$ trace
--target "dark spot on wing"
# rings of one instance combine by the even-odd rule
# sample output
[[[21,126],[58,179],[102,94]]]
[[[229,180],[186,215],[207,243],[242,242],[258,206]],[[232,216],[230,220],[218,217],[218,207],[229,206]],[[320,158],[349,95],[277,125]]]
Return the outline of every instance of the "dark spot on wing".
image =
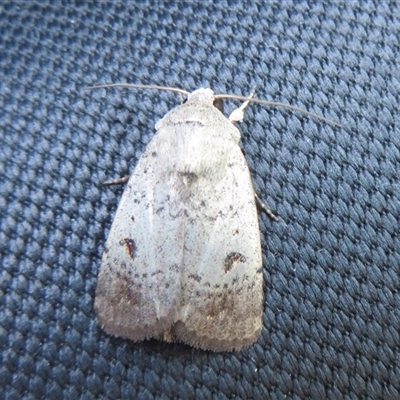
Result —
[[[189,277],[187,278],[193,279],[198,282],[200,282],[202,278],[199,275],[195,274],[191,274],[187,276]]]
[[[232,313],[236,306],[235,300],[235,296],[233,296],[231,291],[227,291],[223,293],[219,293],[217,296],[213,295],[211,301],[208,307],[207,318],[212,319],[218,317],[222,313],[227,313],[228,315]]]
[[[179,272],[180,269],[178,265],[176,264],[174,264],[169,267],[170,271]]]
[[[121,246],[125,246],[126,249],[133,261],[135,259],[137,247],[133,239],[129,238],[124,238],[126,239],[122,239],[119,243]]]
[[[195,173],[191,172],[179,172],[179,175],[181,179],[183,184],[186,186],[191,186],[196,180],[197,182],[198,177]]]
[[[107,297],[107,303],[112,307],[120,307],[125,304],[129,304],[129,307],[134,307],[140,305],[141,301],[141,286],[140,282],[135,282],[128,276],[122,273],[117,273],[118,280],[116,281],[108,282],[100,281],[100,284],[97,288],[97,292],[96,296]],[[109,289],[109,285],[112,285],[113,289],[110,293]]]
[[[240,262],[242,263],[246,262],[246,257],[243,255],[237,252],[230,252],[226,257],[224,261],[224,267],[225,273],[229,272],[233,267],[234,263]]]

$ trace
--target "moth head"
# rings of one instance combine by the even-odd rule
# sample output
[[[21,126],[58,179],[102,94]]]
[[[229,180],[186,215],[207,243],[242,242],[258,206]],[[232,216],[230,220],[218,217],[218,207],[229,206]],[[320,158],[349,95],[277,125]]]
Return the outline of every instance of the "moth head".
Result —
[[[189,93],[184,103],[197,102],[195,103],[201,102],[209,105],[213,105],[216,108],[222,113],[224,113],[223,99],[217,98],[212,90],[207,88],[201,88],[196,90],[191,93]]]
[[[201,88],[194,91],[187,96],[187,101],[188,103],[195,102],[200,102],[212,105],[214,101],[215,96],[213,91],[211,89],[205,88]]]

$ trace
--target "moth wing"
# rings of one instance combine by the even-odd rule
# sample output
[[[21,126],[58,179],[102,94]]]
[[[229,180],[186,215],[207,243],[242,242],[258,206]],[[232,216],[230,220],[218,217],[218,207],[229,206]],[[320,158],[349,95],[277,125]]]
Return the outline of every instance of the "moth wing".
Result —
[[[173,332],[177,339],[195,346],[216,351],[235,350],[250,346],[259,336],[262,326],[263,300],[263,284],[262,263],[257,210],[249,169],[239,146],[232,147],[224,176],[215,187],[209,187],[209,180],[198,180],[196,190],[196,196],[192,196],[186,206],[186,223],[182,286],[182,306],[180,320],[174,327]]]
[[[187,103],[169,112],[158,125],[158,132],[140,159],[123,195],[108,238],[99,274],[96,292],[95,308],[100,321],[108,333],[136,340],[156,337],[171,341],[182,341],[194,346],[215,351],[236,350],[251,345],[259,336],[262,325],[263,290],[262,285],[262,265],[257,210],[248,166],[237,143],[240,137],[238,130],[212,106]]]
[[[121,200],[109,234],[101,264],[96,292],[95,307],[99,321],[107,332],[116,336],[129,338],[136,341],[163,335],[177,319],[181,302],[181,274],[180,267],[183,256],[184,228],[184,219],[177,217],[181,212],[182,204],[179,194],[170,189],[171,184],[170,179],[160,179],[158,168],[153,158],[160,140],[156,135],[140,159],[128,183]]]

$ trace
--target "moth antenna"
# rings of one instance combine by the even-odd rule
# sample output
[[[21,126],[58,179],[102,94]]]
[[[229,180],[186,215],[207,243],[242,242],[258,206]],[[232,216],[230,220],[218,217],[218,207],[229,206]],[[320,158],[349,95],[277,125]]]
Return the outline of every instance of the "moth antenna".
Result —
[[[117,83],[115,84],[106,84],[102,85],[90,86],[86,87],[86,89],[112,88],[118,87],[125,88],[135,88],[155,90],[160,90],[169,91],[181,94],[188,96],[190,93],[182,89],[162,86],[154,85],[133,84],[123,83]]]
[[[338,127],[342,127],[343,126],[334,121],[303,109],[285,103],[270,101],[258,99],[251,97],[254,93],[255,89],[254,87],[252,93],[249,97],[244,96],[234,95],[225,94],[215,95],[215,99],[233,99],[245,101],[246,105],[250,102],[271,106],[280,107],[288,109],[302,113],[309,116],[323,121]],[[154,85],[135,84],[121,83],[116,83],[114,84],[106,84],[102,85],[90,86],[86,87],[86,89],[113,88],[117,87],[124,88],[134,88],[154,90],[160,90],[169,91],[181,94],[187,96],[191,93],[182,89],[170,87]]]
[[[311,117],[316,118],[333,125],[339,127],[343,126],[334,121],[303,109],[285,103],[263,100],[259,99],[251,98],[244,96],[224,94],[220,94],[215,96],[215,98],[220,99],[234,99],[241,100],[247,102],[252,102],[265,105],[285,108],[302,113]]]

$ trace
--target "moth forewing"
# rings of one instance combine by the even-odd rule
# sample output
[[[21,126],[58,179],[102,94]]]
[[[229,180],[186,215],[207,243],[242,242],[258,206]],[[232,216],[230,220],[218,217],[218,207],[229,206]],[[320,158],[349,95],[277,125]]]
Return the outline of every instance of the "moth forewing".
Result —
[[[111,228],[102,260],[96,292],[95,307],[100,322],[108,333],[137,341],[152,338],[183,342],[193,346],[214,351],[230,351],[248,347],[258,339],[262,326],[263,301],[262,262],[257,212],[249,169],[238,144],[240,133],[233,123],[213,106],[214,94],[210,89],[200,89],[188,95],[188,102],[169,112],[156,126],[157,132],[141,157],[126,187]]]

